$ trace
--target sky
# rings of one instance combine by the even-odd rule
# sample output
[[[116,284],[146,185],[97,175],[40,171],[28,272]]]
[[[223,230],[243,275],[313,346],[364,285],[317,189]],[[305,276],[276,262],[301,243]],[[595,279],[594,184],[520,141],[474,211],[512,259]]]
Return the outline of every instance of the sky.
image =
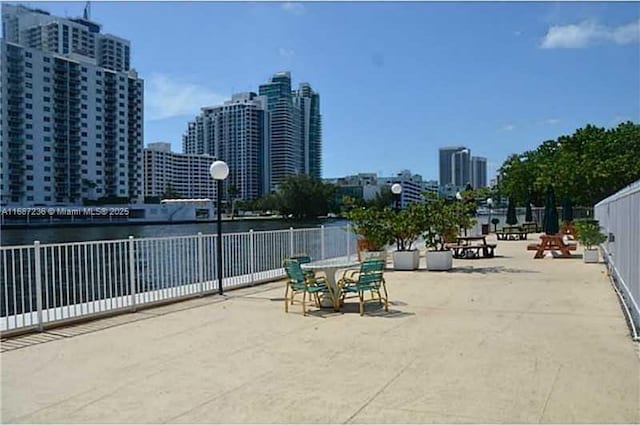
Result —
[[[132,41],[132,65],[145,81],[144,142],[169,141],[175,151],[182,151],[182,135],[201,107],[220,104],[235,92],[254,91],[276,71],[290,70],[294,87],[306,81],[320,94],[323,125],[323,177],[337,177],[366,171],[389,177],[406,168],[426,179],[438,179],[438,147],[453,145],[466,145],[473,155],[487,157],[489,180],[509,154],[522,152],[588,124],[610,128],[625,120],[640,122],[640,3],[533,3],[377,2],[337,3],[91,2],[91,19],[103,25],[101,30]],[[58,15],[72,17],[81,15],[85,3],[24,3]]]

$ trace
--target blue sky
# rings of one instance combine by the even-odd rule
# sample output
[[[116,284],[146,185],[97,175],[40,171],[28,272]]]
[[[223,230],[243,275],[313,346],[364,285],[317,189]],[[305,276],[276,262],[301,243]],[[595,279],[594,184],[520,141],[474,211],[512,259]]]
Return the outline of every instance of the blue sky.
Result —
[[[321,94],[324,138],[324,177],[335,177],[360,172],[375,172],[388,176],[406,168],[427,178],[437,178],[437,151],[440,146],[464,144],[475,155],[488,157],[490,179],[507,155],[533,148],[544,140],[556,138],[588,123],[610,127],[625,119],[640,122],[640,3],[217,3],[91,2],[92,19],[103,25],[103,31],[132,40],[132,63],[145,81],[145,142],[168,141],[180,152],[182,134],[201,106],[218,104],[235,92],[254,90],[274,72],[290,69],[294,83],[308,82]],[[80,16],[85,3],[28,3],[59,15]]]

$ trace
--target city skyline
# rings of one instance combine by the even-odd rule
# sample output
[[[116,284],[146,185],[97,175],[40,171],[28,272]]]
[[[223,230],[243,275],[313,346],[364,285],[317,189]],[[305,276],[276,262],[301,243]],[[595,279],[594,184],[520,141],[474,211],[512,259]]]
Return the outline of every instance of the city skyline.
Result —
[[[624,120],[638,121],[640,114],[637,95],[640,88],[637,44],[640,12],[633,4],[486,4],[388,3],[366,4],[286,3],[259,4],[193,3],[183,4],[133,3],[92,3],[92,20],[102,23],[102,30],[131,40],[136,69],[145,81],[145,143],[163,140],[171,143],[174,151],[180,151],[185,122],[194,116],[202,106],[220,104],[233,93],[255,90],[255,83],[280,70],[290,70],[323,94],[324,178],[367,171],[387,176],[407,167],[427,179],[438,178],[437,149],[445,145],[474,145],[474,151],[486,158],[489,180],[507,155],[533,148],[545,140],[559,137],[589,123],[609,128]],[[57,15],[81,16],[85,3],[29,3]],[[236,21],[251,23],[229,37]],[[210,51],[216,54],[194,56],[189,53],[194,50]],[[355,166],[350,159],[357,158],[362,165]],[[173,26],[181,31],[164,31]]]

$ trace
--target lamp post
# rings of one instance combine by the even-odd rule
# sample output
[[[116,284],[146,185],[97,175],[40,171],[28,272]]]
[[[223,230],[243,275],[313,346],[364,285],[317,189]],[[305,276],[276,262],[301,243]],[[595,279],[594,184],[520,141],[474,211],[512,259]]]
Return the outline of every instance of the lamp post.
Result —
[[[487,225],[488,230],[487,234],[491,233],[490,232],[490,227],[492,215],[493,198],[488,198],[486,201],[486,203],[489,209],[489,213]]]
[[[402,191],[402,187],[400,183],[396,183],[391,186],[391,191],[394,196],[396,207],[396,211],[400,211],[400,199]]]
[[[210,167],[210,174],[213,179],[217,181],[217,204],[216,208],[217,212],[217,249],[218,291],[219,295],[223,295],[222,277],[222,234],[221,230],[222,190],[222,181],[227,178],[229,171],[228,165],[223,161],[218,160],[212,163]]]

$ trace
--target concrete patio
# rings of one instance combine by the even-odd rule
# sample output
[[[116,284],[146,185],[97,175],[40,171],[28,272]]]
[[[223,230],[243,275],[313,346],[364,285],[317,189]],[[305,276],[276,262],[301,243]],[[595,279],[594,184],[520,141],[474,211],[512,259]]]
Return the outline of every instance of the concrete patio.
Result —
[[[637,343],[632,342],[619,302],[602,265],[583,265],[581,258],[533,260],[525,245],[538,237],[530,234],[529,241],[499,241],[495,259],[455,260],[453,272],[386,272],[391,304],[389,313],[370,303],[365,316],[360,318],[356,301],[348,302],[343,313],[313,310],[307,318],[295,304],[287,315],[283,308],[283,281],[230,292],[224,297],[207,297],[5,341],[1,359],[2,423],[491,423],[640,423],[640,357]]]

